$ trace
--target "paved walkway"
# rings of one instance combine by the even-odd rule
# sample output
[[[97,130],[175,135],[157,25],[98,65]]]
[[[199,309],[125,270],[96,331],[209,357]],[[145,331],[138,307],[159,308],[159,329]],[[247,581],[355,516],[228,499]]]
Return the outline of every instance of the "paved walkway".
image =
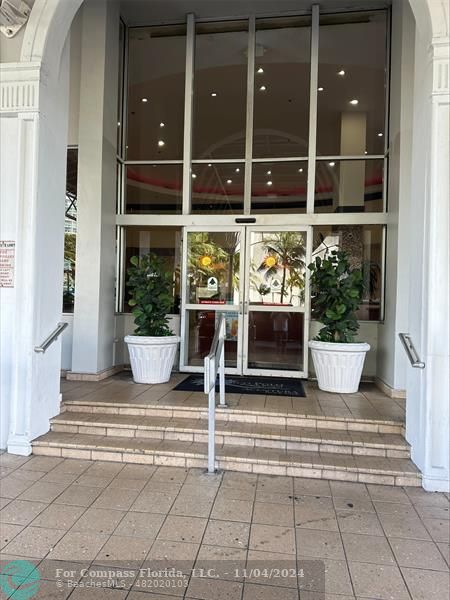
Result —
[[[449,495],[427,493],[419,488],[402,488],[228,472],[210,477],[200,470],[86,461],[37,456],[25,458],[2,453],[0,463],[2,569],[12,560],[24,559],[39,567],[41,580],[39,592],[32,597],[47,600],[171,600],[178,598],[212,600],[327,600],[376,599],[387,600],[448,600]],[[31,584],[21,562],[23,581],[15,579],[16,594],[2,594],[2,598],[29,598],[18,593]]]

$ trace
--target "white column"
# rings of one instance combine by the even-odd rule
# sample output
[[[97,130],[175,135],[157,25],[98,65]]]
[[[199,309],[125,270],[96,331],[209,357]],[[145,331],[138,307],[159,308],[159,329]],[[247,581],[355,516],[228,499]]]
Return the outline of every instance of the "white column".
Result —
[[[76,377],[80,374],[93,374],[100,377],[109,373],[113,365],[114,332],[115,258],[116,169],[117,105],[119,25],[118,3],[104,0],[89,2],[83,7],[79,131],[78,198],[77,265],[75,293],[72,363],[72,373],[68,377]]]
[[[27,62],[1,65],[0,87],[1,139],[1,237],[16,241],[14,288],[1,288],[0,299],[2,304],[0,333],[1,343],[1,447],[7,446],[9,452],[26,455],[31,452],[31,440],[48,431],[50,418],[59,412],[61,347],[60,340],[51,345],[43,355],[33,351],[55,328],[61,317],[63,258],[65,173],[66,167],[68,84],[68,49],[67,43],[55,72],[46,68],[39,62]]]
[[[365,179],[365,165],[364,161],[340,161],[340,167],[339,190],[339,204],[336,211],[348,211],[355,210],[355,207],[364,207]],[[343,112],[341,115],[341,133],[340,154],[344,156],[363,156],[366,148],[366,124],[367,118],[365,112]]]
[[[428,490],[449,491],[449,403],[450,394],[449,371],[450,360],[449,337],[450,326],[449,273],[450,256],[449,241],[449,44],[448,37],[428,39],[418,27],[416,37],[416,56],[411,201],[409,325],[409,331],[426,366],[423,371],[409,368],[407,375],[407,438],[412,446],[412,458],[423,473],[423,487]]]

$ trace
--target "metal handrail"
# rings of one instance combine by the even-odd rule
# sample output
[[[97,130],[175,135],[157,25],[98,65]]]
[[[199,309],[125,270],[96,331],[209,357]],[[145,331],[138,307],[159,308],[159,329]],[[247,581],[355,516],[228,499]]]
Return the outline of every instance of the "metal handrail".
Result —
[[[66,328],[69,324],[66,322],[58,322],[57,326],[53,332],[44,340],[40,346],[35,346],[34,351],[38,353],[44,353],[47,349],[59,336]]]
[[[399,337],[402,344],[405,350],[412,367],[421,369],[425,369],[425,363],[421,361],[419,356],[416,350],[411,337],[410,334],[404,333],[398,333]]]
[[[216,397],[216,385],[217,373],[219,373],[219,394],[221,407],[226,407],[225,398],[225,366],[224,347],[226,328],[224,315],[220,315],[215,331],[209,354],[204,358],[204,393],[208,395],[208,473],[215,473],[215,419]]]

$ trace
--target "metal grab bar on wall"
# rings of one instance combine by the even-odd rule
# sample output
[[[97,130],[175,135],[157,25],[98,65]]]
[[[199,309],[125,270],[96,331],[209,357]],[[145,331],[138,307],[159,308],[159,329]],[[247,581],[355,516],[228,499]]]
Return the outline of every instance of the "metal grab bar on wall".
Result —
[[[224,347],[226,327],[225,322],[225,317],[222,313],[219,318],[215,331],[209,354],[204,358],[204,393],[208,395],[208,473],[215,473],[215,419],[216,397],[216,385],[217,373],[219,373],[219,390],[220,406],[225,407],[225,366]]]
[[[60,322],[52,333],[44,340],[40,346],[35,346],[34,351],[38,353],[45,353],[46,349],[53,343],[66,328],[69,324],[66,322]]]
[[[398,333],[399,337],[402,344],[407,354],[409,360],[413,368],[417,368],[424,369],[425,367],[425,363],[421,361],[415,348],[410,335],[406,333]]]

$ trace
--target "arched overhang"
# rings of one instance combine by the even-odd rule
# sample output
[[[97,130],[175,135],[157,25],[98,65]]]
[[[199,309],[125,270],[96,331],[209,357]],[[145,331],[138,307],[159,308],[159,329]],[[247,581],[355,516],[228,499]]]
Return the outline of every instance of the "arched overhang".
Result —
[[[73,19],[83,0],[35,0],[25,32],[21,55],[21,61],[40,61],[48,64],[53,60],[58,60]],[[449,36],[449,6],[446,0],[409,0],[417,25],[424,34],[428,33],[432,38],[444,38]]]
[[[25,31],[21,54],[21,62],[40,62],[45,64],[49,67],[54,66],[57,70],[64,45],[73,20],[83,0],[35,0]]]

